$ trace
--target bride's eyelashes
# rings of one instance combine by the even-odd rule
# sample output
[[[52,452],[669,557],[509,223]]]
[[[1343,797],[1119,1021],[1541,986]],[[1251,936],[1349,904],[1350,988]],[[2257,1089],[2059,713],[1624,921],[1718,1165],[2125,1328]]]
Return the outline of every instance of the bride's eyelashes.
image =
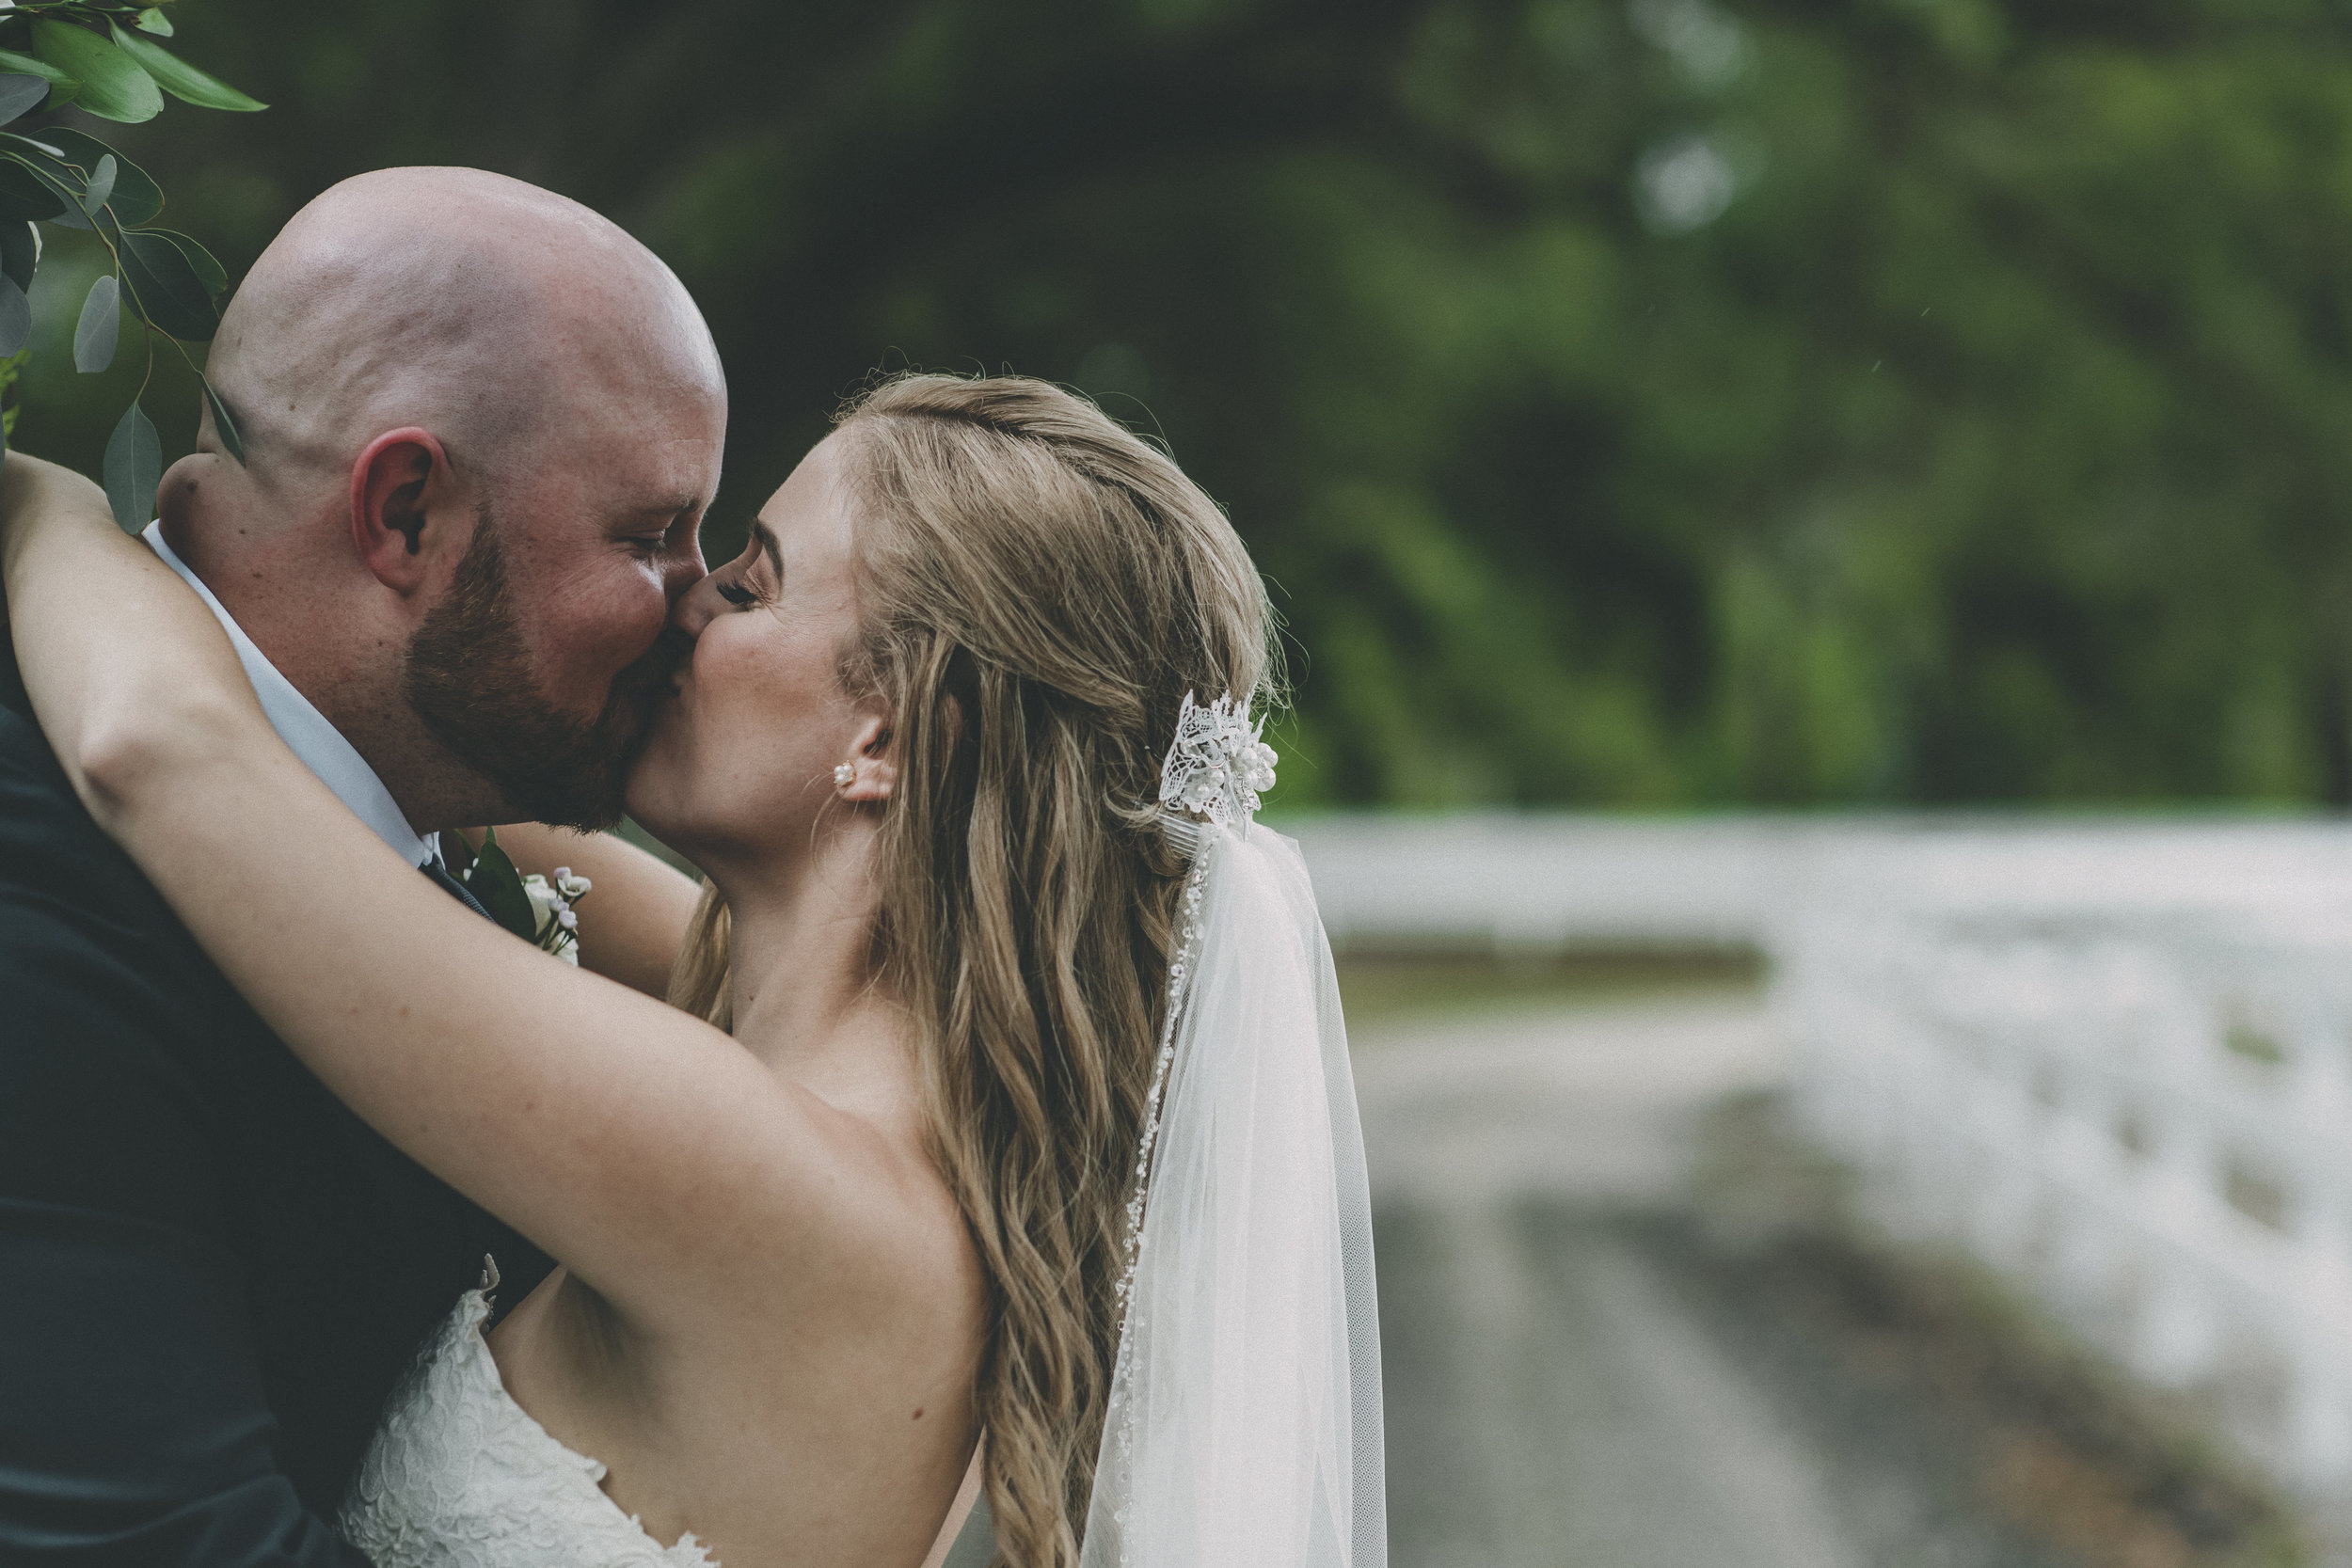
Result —
[[[717,593],[729,603],[739,608],[749,606],[756,601],[758,594],[738,583],[721,581],[713,584]]]

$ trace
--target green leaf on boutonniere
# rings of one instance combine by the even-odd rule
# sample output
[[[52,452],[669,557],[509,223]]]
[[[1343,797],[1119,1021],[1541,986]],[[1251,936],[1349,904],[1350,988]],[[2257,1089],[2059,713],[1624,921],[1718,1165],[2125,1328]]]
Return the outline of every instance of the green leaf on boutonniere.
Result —
[[[500,925],[526,941],[537,942],[537,920],[534,907],[512,861],[496,841],[495,829],[488,829],[467,882],[468,889]]]

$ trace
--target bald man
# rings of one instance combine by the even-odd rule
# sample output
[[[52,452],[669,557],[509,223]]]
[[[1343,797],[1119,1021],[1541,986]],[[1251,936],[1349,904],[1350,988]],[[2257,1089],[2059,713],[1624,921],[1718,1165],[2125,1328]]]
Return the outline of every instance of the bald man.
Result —
[[[611,823],[629,756],[676,655],[665,633],[672,601],[704,573],[696,531],[718,479],[726,399],[716,350],[693,303],[666,266],[613,225],[564,198],[479,170],[399,168],[345,181],[303,209],[257,262],[226,312],[208,372],[241,429],[244,462],[228,456],[208,414],[195,452],[165,474],[149,543],[213,604],[281,736],[359,817],[458,897],[437,853],[439,831],[493,822]],[[162,901],[81,811],[32,719],[11,663],[0,667],[0,1564],[358,1565],[327,1524],[393,1381],[419,1341],[495,1253],[516,1301],[547,1265],[527,1243],[392,1149],[311,1081],[214,969]]]

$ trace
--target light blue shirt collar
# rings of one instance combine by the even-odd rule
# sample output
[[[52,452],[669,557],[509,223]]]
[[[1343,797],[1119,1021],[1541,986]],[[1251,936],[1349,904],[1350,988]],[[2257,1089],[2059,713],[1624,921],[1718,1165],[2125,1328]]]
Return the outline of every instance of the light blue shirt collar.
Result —
[[[229,636],[271,724],[289,748],[347,807],[411,864],[421,865],[437,855],[437,835],[419,835],[384,784],[359,752],[267,658],[205,585],[167,543],[156,520],[141,535],[158,557],[199,594]]]

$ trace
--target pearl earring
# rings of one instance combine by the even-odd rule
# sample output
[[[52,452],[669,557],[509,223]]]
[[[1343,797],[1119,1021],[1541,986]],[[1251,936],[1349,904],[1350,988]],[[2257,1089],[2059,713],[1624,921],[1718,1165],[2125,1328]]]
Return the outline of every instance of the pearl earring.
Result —
[[[837,789],[847,789],[855,781],[855,768],[852,764],[844,762],[835,766],[833,771],[834,782]]]

